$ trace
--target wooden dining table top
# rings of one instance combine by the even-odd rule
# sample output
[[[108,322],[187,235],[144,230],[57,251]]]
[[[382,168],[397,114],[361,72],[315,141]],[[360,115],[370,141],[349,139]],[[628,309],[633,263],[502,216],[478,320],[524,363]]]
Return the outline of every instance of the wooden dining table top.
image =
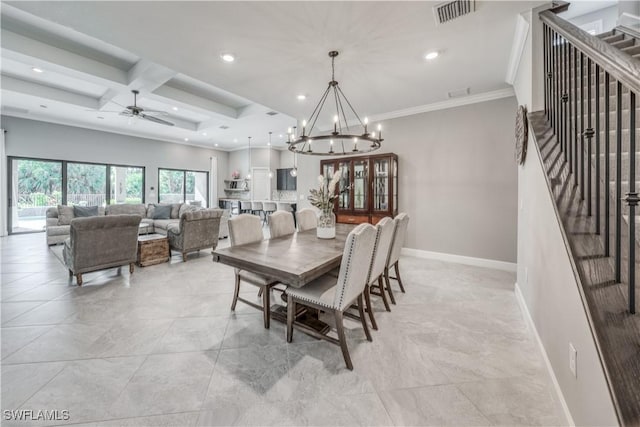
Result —
[[[272,239],[263,240],[259,242],[219,249],[213,252],[214,261],[270,277],[284,284],[299,288],[313,280],[334,269],[340,265],[347,236],[354,226],[350,224],[336,224],[336,237],[332,239],[319,239],[314,229]]]

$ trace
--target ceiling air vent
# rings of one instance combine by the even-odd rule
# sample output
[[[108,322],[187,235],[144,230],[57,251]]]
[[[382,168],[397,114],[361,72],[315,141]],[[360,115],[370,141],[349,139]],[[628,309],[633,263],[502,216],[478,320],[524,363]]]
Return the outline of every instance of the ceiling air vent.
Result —
[[[443,3],[433,7],[436,22],[438,24],[445,23],[475,11],[475,0],[456,0]]]
[[[274,111],[270,111],[266,113],[266,114],[270,116],[274,116],[278,114],[278,112]]]
[[[219,128],[224,130],[229,129],[229,126],[223,125],[222,124]]]

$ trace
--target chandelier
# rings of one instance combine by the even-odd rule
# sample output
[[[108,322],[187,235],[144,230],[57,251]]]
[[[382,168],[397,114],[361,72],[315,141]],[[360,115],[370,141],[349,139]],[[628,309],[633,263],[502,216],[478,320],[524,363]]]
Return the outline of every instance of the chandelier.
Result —
[[[382,140],[381,125],[378,125],[378,134],[368,131],[368,119],[361,120],[353,107],[340,88],[335,78],[335,59],[339,53],[331,50],[328,54],[331,59],[332,71],[332,78],[311,115],[308,122],[305,119],[302,123],[302,131],[300,135],[296,135],[295,131],[288,130],[288,149],[295,153],[306,155],[337,156],[365,153],[380,149]],[[327,100],[333,93],[333,102],[329,102],[336,111],[333,119],[333,131],[323,134],[311,135]],[[355,130],[350,129],[345,112],[345,103],[357,121],[356,127],[361,128],[363,132],[358,134]],[[307,123],[309,128],[307,133]]]

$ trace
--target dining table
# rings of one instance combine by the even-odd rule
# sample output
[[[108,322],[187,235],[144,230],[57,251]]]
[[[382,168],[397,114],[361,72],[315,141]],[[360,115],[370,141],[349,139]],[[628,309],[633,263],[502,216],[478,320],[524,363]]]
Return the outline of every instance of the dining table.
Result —
[[[351,224],[336,224],[336,234],[334,239],[324,239],[318,238],[315,229],[247,244],[217,249],[213,251],[213,260],[217,262],[272,278],[277,281],[288,286],[299,288],[304,286],[315,279],[339,267],[341,263],[344,247],[348,234],[356,226]],[[317,312],[302,308],[296,315],[297,323],[320,333],[327,333],[329,326],[318,320]],[[271,307],[271,315],[274,320],[286,321],[286,308],[278,304]]]

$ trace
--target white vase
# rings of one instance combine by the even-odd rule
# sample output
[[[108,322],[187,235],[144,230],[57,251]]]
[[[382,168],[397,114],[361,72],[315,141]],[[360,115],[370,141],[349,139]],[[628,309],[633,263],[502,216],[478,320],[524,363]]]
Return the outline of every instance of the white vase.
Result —
[[[321,239],[331,239],[335,238],[336,232],[335,226],[336,222],[335,214],[330,210],[322,210],[318,219],[317,232],[317,237]]]

